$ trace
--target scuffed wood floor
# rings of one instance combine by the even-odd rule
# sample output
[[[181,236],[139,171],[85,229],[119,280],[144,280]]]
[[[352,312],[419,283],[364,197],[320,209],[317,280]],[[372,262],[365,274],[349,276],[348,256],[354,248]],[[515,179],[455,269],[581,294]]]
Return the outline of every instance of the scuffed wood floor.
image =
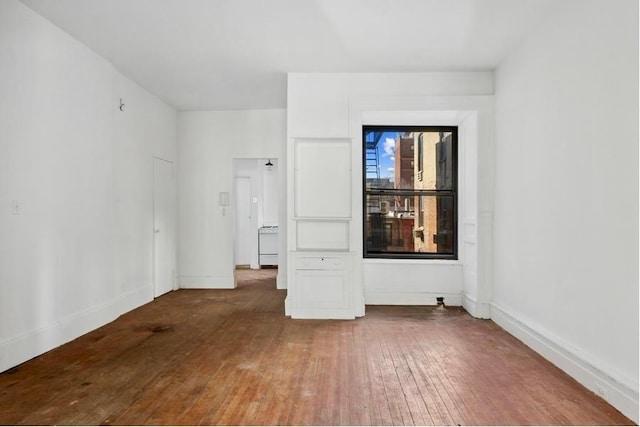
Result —
[[[237,290],[180,290],[166,295],[78,339],[0,375],[0,424],[135,425],[199,425],[427,425],[431,424],[530,425],[591,425],[632,424],[628,419],[490,321],[476,320],[459,308],[368,306],[366,317],[353,321],[322,321],[292,320],[283,316],[284,291],[275,290],[275,270],[241,271]]]

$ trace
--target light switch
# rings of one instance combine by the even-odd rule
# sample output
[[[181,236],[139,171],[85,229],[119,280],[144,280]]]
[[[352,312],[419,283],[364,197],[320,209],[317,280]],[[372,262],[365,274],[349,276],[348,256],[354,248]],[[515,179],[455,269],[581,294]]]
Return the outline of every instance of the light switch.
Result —
[[[252,203],[255,204],[259,203],[258,202],[258,198],[257,197],[253,197],[252,199]]]

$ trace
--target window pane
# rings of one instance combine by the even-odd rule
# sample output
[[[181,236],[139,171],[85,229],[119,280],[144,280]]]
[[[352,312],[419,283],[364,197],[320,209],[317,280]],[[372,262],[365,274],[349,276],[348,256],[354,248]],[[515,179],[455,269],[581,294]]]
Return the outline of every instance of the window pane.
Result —
[[[387,188],[404,189],[454,190],[454,179],[453,174],[454,166],[452,132],[428,131],[403,132],[397,131],[365,131],[365,156],[366,186],[370,189],[383,189]]]
[[[454,195],[432,195],[428,196],[410,195],[374,195],[366,194],[365,239],[367,253],[421,253],[454,254],[455,250],[454,232],[455,228]]]

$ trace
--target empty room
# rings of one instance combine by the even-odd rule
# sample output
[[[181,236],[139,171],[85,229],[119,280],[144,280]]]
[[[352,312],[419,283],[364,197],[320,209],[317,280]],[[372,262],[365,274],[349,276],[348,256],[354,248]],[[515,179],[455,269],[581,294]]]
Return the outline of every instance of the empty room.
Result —
[[[639,423],[639,221],[638,1],[621,0],[0,0],[0,425],[633,425]]]

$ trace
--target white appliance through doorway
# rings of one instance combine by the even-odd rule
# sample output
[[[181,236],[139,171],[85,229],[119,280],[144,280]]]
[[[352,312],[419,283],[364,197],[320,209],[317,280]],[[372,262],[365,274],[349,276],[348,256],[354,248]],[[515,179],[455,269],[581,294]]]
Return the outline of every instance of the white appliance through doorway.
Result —
[[[279,230],[277,225],[273,226],[264,226],[259,229],[259,263],[261,268],[264,266],[278,266],[278,248],[279,244],[278,233]]]

